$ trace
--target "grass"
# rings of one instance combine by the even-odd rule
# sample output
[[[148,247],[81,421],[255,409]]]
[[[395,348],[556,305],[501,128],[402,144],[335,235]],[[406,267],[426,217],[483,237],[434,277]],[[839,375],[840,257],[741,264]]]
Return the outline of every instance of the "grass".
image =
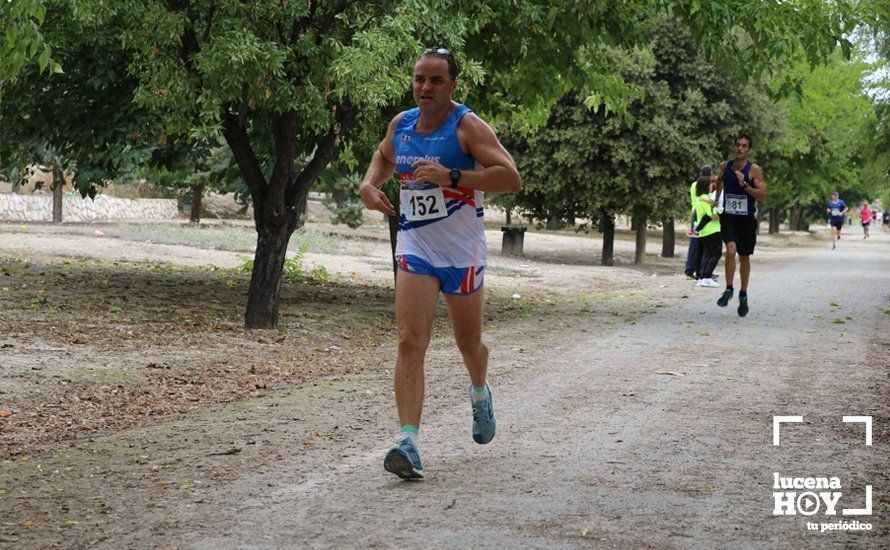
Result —
[[[252,252],[256,244],[256,231],[250,226],[213,225],[209,226],[191,226],[178,223],[153,223],[151,224],[121,224],[104,226],[58,226],[53,228],[53,233],[59,233],[92,236],[97,236],[96,232],[101,231],[103,237],[117,238],[130,241],[189,246],[205,249],[241,252]],[[359,256],[371,256],[371,244],[363,239],[353,239],[346,236],[328,233],[314,229],[305,228],[293,233],[287,249],[293,252],[304,250],[311,253],[344,254]],[[22,231],[20,226],[0,226],[0,232],[15,232]]]

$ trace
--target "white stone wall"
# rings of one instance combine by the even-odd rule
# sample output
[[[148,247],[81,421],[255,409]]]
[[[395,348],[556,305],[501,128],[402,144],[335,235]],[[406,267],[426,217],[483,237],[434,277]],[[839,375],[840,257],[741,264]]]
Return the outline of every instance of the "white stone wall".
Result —
[[[176,199],[124,199],[111,197],[104,195],[97,195],[95,200],[74,195],[65,194],[63,198],[63,222],[86,222],[140,219],[174,219],[179,217]],[[52,221],[52,198],[50,194],[38,195],[0,194],[0,221]]]

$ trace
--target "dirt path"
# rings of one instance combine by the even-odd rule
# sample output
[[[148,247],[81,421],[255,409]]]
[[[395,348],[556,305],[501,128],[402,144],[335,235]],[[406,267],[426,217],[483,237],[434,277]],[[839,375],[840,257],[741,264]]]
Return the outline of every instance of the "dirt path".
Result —
[[[888,539],[888,449],[886,440],[888,359],[890,247],[885,243],[850,242],[838,255],[820,249],[793,263],[758,272],[751,299],[753,312],[746,320],[713,306],[712,296],[676,301],[632,325],[597,335],[595,326],[572,328],[587,331],[585,339],[551,338],[523,351],[522,362],[510,351],[521,344],[502,333],[495,344],[494,394],[500,430],[494,444],[481,448],[470,441],[468,408],[454,374],[434,367],[427,391],[448,401],[425,416],[421,450],[429,478],[423,483],[403,483],[381,472],[381,457],[389,440],[377,431],[356,439],[347,459],[332,453],[306,475],[292,475],[304,460],[299,455],[274,472],[263,472],[207,497],[199,508],[181,504],[175,511],[181,526],[162,535],[163,542],[205,548],[223,545],[398,546],[420,544],[437,546],[534,546],[669,547],[849,545],[881,548]],[[876,497],[873,517],[856,518],[874,524],[872,533],[810,533],[803,517],[772,517],[772,472],[787,476],[838,476],[844,485],[843,505],[857,509],[864,498],[864,483],[873,484]],[[841,416],[869,414],[879,424],[873,448],[863,447],[861,430],[841,423]],[[782,446],[771,446],[772,415],[803,415],[806,425],[787,432]],[[153,532],[148,527],[127,540],[136,541]]]
[[[43,515],[77,518],[37,532],[16,525],[6,542],[67,546],[95,543],[110,547],[387,547],[417,545],[432,547],[772,547],[831,546],[884,547],[888,536],[888,383],[890,238],[883,235],[867,243],[847,239],[835,254],[822,247],[785,251],[786,261],[755,262],[750,315],[745,320],[715,306],[716,292],[692,287],[681,278],[635,279],[637,288],[603,294],[600,302],[562,318],[529,317],[491,333],[493,391],[500,432],[492,444],[482,447],[471,442],[465,375],[447,334],[438,334],[428,358],[427,399],[420,449],[428,479],[422,483],[404,483],[382,471],[382,458],[396,431],[387,358],[395,357],[393,341],[380,339],[380,367],[356,376],[338,376],[189,415],[164,424],[112,434],[41,459],[39,465],[2,464],[20,480],[6,490],[4,507],[40,503]],[[874,485],[874,510],[869,533],[807,532],[805,517],[773,517],[772,473],[796,477],[838,476],[843,484],[843,507],[860,507],[865,483]],[[803,415],[806,423],[786,430],[780,448],[771,445],[773,415]],[[861,428],[839,422],[842,415],[874,415],[874,446],[863,447]]]

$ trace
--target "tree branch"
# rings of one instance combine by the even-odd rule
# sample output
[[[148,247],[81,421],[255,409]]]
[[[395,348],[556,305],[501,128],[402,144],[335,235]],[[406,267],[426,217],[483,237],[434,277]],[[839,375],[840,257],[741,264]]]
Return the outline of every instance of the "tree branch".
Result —
[[[251,193],[255,211],[256,219],[265,205],[267,185],[261,166],[250,144],[246,129],[240,122],[239,114],[225,113],[222,119],[222,132],[225,139],[230,148]]]
[[[299,19],[295,20],[294,25],[292,26],[289,44],[294,43],[302,33],[306,31],[310,26],[315,16],[318,3],[317,1],[309,0],[310,5],[309,12],[307,15]]]
[[[312,159],[288,184],[285,196],[286,207],[290,210],[295,210],[312,183],[317,179],[334,157],[338,150],[340,136],[347,133],[356,116],[355,107],[347,100],[341,105],[335,118],[335,122],[328,133],[318,144]]]
[[[299,114],[294,110],[272,115],[271,121],[275,155],[275,164],[269,182],[268,200],[270,205],[277,205],[285,203],[286,190],[292,177],[296,145],[297,131],[299,123]]]
[[[212,27],[212,23],[216,8],[216,3],[212,2],[209,9],[207,17],[206,26],[204,31],[202,40],[205,42],[209,39],[210,32]]]

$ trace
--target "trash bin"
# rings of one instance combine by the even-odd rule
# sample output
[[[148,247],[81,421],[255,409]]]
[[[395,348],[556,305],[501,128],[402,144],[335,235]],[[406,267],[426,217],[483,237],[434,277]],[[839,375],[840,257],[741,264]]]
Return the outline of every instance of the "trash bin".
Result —
[[[523,255],[524,238],[524,234],[527,228],[523,227],[503,226],[501,230],[503,234],[502,241],[502,255]]]

